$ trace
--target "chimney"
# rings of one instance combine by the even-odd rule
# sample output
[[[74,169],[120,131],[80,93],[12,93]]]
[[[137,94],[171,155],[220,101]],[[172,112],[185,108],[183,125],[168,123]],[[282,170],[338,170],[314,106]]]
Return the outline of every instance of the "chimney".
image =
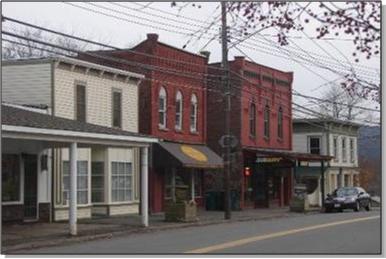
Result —
[[[151,41],[156,41],[154,42],[158,41],[158,36],[159,38],[158,34],[154,33],[148,33],[147,35],[147,39]]]
[[[209,52],[211,51],[201,50],[199,53],[203,56],[205,56],[208,60],[209,58],[211,53]]]

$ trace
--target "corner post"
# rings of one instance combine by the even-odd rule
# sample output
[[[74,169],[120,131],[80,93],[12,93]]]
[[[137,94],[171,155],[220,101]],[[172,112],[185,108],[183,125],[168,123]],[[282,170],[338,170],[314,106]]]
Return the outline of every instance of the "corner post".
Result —
[[[144,147],[142,148],[141,149],[141,219],[142,225],[147,228],[149,224],[148,219],[148,147]]]
[[[69,204],[69,217],[70,231],[70,235],[74,236],[77,235],[77,142],[72,142],[70,148],[70,183]]]

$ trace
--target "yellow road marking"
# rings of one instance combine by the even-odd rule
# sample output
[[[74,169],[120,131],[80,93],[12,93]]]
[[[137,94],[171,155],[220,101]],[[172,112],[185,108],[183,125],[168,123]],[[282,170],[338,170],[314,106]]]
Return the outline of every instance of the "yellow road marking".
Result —
[[[267,239],[279,237],[307,231],[324,228],[330,227],[338,225],[353,223],[362,221],[376,219],[381,217],[379,216],[372,216],[368,217],[365,217],[347,220],[338,221],[334,222],[316,225],[311,226],[302,228],[293,229],[262,235],[241,239],[220,244],[206,247],[187,251],[184,253],[207,253],[228,248],[236,247],[250,243]]]

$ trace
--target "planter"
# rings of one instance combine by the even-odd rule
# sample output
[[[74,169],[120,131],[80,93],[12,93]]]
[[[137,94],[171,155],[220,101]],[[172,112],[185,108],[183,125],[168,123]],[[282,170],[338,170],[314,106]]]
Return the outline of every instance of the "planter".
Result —
[[[196,221],[198,220],[197,215],[197,206],[195,202],[189,201],[191,202],[183,201],[181,202],[168,202],[165,207],[165,221],[174,222],[191,222]]]

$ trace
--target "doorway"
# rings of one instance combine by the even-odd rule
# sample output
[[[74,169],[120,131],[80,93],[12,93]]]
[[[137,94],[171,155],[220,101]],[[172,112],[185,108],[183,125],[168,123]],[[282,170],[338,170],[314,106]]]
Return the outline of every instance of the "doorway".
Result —
[[[24,220],[37,220],[37,159],[37,155],[29,155],[23,154],[24,168]]]

